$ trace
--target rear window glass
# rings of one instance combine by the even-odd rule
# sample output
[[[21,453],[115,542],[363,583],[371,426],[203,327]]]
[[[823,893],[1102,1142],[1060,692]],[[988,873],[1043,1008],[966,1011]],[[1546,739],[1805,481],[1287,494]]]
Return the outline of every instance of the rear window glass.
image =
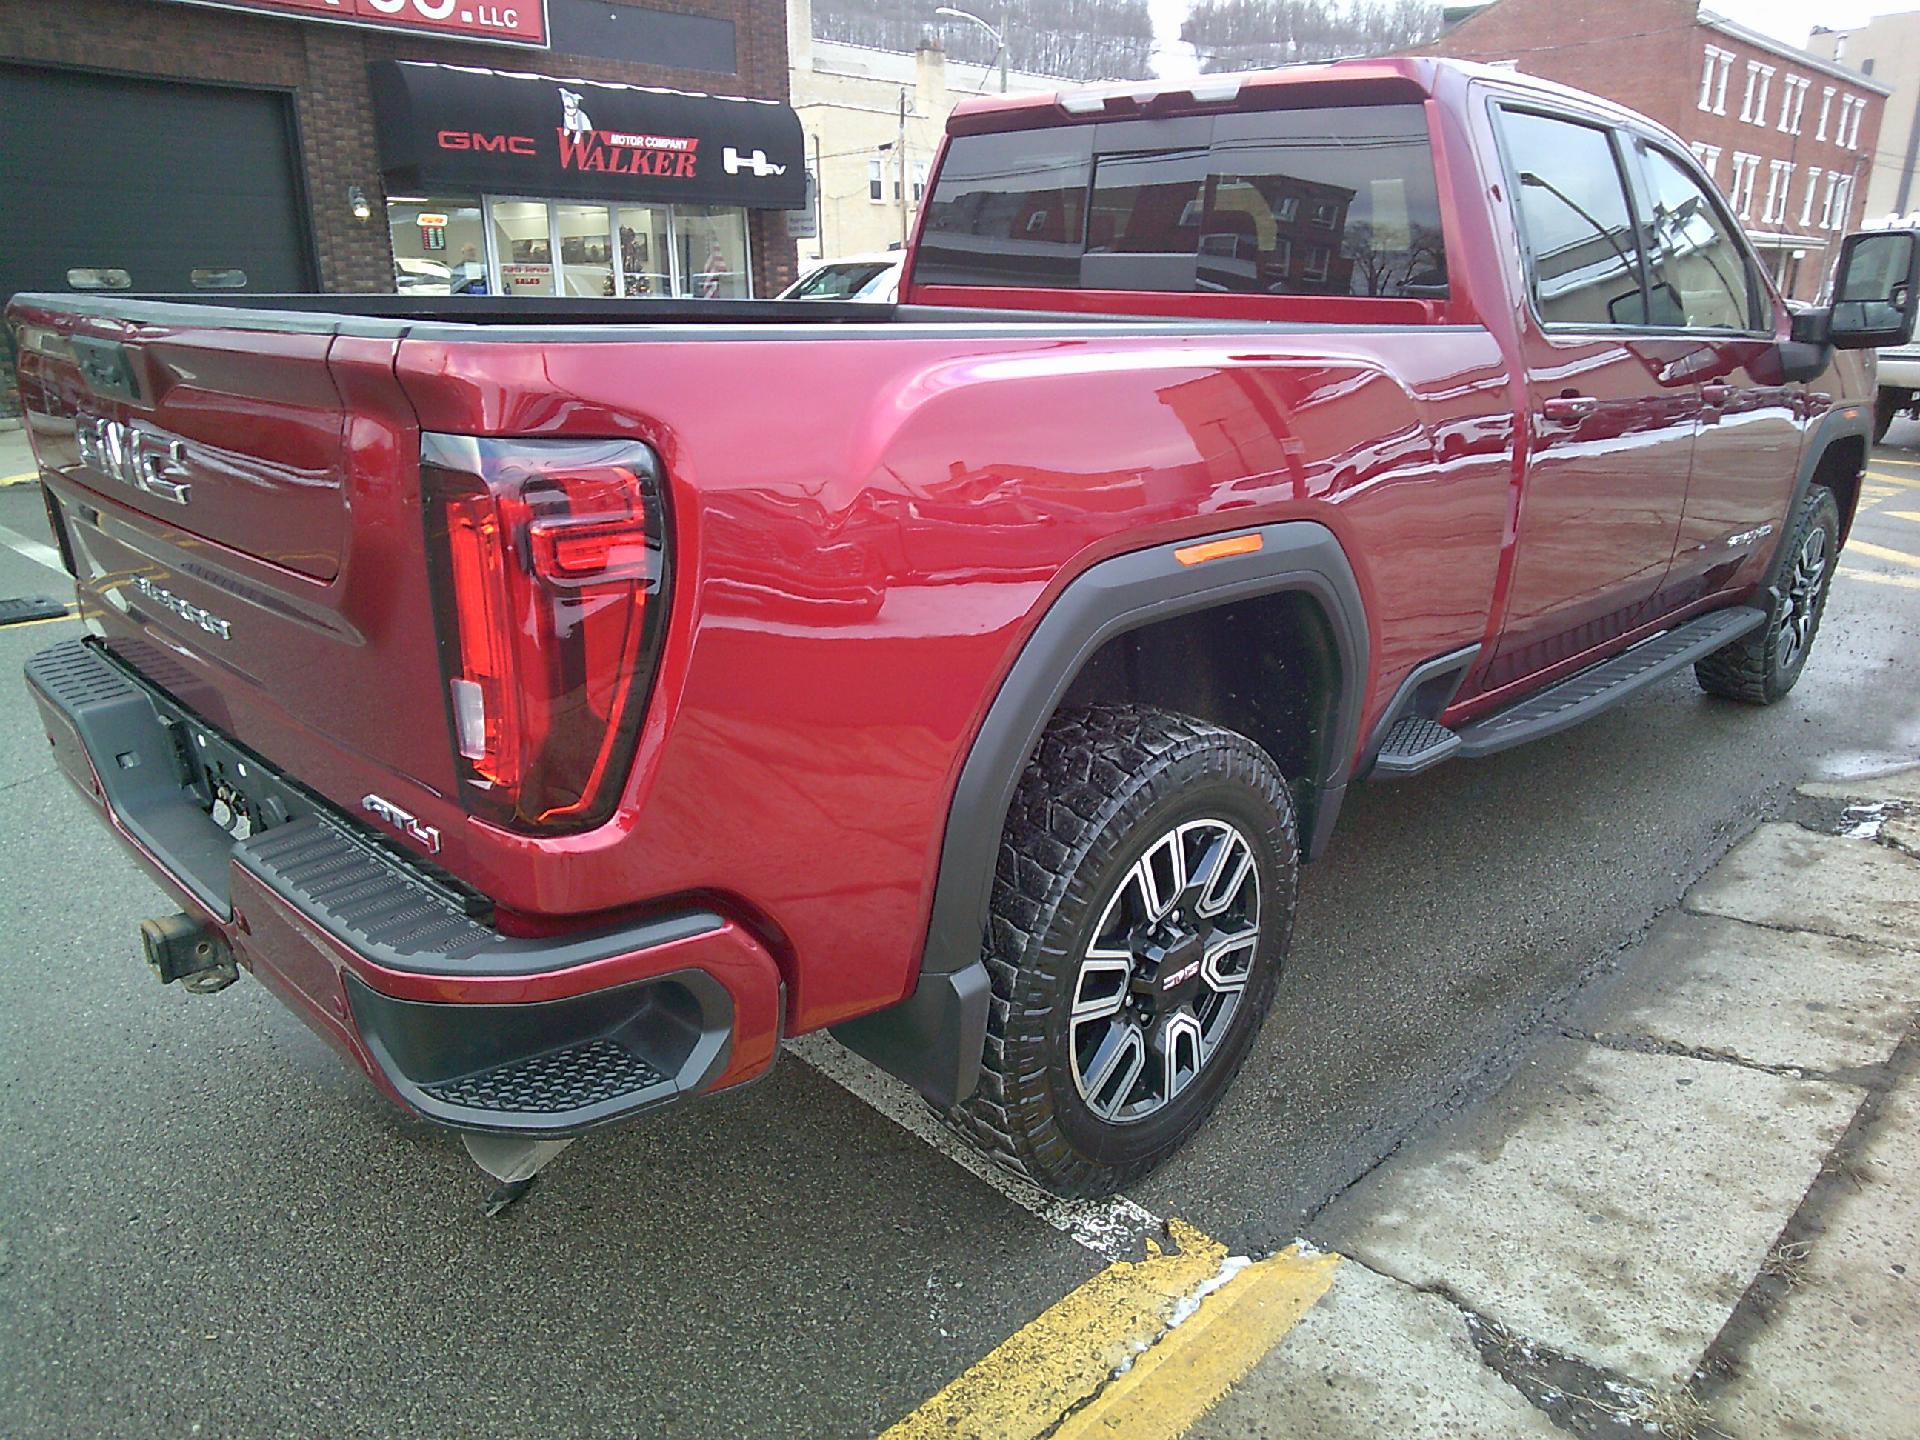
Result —
[[[1195,142],[1192,121],[1181,122],[1181,144],[1155,144],[1156,122],[1137,122],[958,137],[952,142],[931,198],[914,277],[927,284],[1117,290],[1439,298],[1446,294],[1446,263],[1431,152],[1423,107],[1413,104],[1266,112],[1218,117],[1205,124],[1206,142]]]

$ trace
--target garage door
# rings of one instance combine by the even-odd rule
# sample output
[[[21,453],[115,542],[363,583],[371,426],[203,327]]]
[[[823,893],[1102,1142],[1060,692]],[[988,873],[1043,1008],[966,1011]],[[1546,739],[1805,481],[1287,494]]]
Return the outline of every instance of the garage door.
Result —
[[[144,292],[184,292],[229,289],[284,292],[316,289],[296,175],[288,97],[277,93],[126,79],[75,72],[0,65],[0,271],[0,298],[22,290],[65,291],[104,285]]]

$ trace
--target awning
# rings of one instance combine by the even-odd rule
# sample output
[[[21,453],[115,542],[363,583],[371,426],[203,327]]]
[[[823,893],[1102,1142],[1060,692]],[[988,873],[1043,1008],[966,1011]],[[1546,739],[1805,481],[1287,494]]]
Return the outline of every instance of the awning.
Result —
[[[376,61],[372,75],[379,154],[390,188],[406,191],[482,191],[512,195],[693,202],[795,210],[805,205],[804,141],[796,113],[784,103],[409,61]]]

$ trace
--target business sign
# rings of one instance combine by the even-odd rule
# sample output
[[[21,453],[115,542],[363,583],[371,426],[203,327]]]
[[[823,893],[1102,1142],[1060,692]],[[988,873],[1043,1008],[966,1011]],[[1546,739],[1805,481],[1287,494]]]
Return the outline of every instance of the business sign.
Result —
[[[804,208],[786,211],[786,233],[791,239],[814,239],[818,237],[818,204],[816,175],[809,169],[806,177],[805,200]]]
[[[796,113],[779,102],[408,61],[380,61],[371,70],[379,153],[390,190],[705,203],[789,211],[805,204],[804,145]]]
[[[200,6],[300,18],[379,29],[544,48],[548,45],[546,0],[400,0],[176,0]]]

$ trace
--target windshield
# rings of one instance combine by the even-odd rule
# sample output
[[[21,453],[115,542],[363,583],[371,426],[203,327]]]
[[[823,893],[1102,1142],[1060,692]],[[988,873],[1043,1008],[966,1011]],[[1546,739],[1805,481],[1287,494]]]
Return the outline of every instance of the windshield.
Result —
[[[797,299],[842,299],[859,297],[871,286],[889,273],[893,266],[893,261],[872,261],[868,262],[840,262],[822,266],[805,277],[786,297]]]

